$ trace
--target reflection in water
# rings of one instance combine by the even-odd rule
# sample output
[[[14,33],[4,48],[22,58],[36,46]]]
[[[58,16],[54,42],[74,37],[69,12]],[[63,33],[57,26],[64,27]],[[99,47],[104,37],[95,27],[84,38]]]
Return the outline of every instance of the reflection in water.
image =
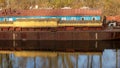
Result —
[[[98,55],[94,55],[92,58],[92,68],[100,68],[100,56]]]
[[[116,68],[116,52],[113,50],[105,50],[102,57],[102,67],[105,68]]]
[[[61,52],[57,53],[56,51],[57,55],[58,56],[42,56],[30,57],[16,56],[13,54],[1,54],[0,57],[0,68],[120,68],[120,51],[119,49],[116,53],[116,50],[104,50],[104,52],[102,53],[78,53],[80,52],[76,53],[63,53]]]
[[[78,68],[87,68],[88,64],[88,56],[86,55],[80,55],[82,56],[78,56]]]

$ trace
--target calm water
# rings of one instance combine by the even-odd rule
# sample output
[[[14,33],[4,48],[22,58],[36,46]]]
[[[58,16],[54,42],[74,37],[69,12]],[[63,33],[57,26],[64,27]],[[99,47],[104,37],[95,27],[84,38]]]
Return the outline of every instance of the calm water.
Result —
[[[23,54],[22,52],[18,54],[20,55],[18,56],[17,56],[14,54],[13,53],[9,54],[1,54],[0,57],[0,68],[120,68],[120,50],[113,50],[107,49],[106,51],[105,49],[103,53],[78,53],[80,52],[74,53],[64,53],[58,52],[60,53],[56,52],[55,53],[53,52],[46,52],[45,51],[46,55],[42,55],[40,51],[41,56],[39,55],[38,57],[38,55],[33,57],[31,56],[19,56]],[[37,54],[35,51],[34,54],[30,54],[32,55]],[[55,54],[57,55],[52,55],[52,53]]]

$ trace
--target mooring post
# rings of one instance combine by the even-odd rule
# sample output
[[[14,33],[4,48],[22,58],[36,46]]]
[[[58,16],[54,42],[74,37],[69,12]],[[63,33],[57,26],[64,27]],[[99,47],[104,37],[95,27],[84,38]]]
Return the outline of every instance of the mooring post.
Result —
[[[16,36],[14,32],[13,33],[13,47],[15,47],[15,38],[16,40],[15,36]]]
[[[97,42],[98,38],[98,33],[95,33],[95,41],[96,39],[95,44],[95,48],[99,47],[98,46],[98,40]]]
[[[98,40],[98,33],[95,33],[95,40]]]

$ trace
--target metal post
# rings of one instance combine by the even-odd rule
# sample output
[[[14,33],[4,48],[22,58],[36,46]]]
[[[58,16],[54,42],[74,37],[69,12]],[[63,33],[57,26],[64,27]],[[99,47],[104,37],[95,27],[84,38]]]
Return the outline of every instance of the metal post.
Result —
[[[36,57],[34,57],[34,68],[36,68]]]
[[[76,56],[77,61],[76,59],[76,68],[78,68],[78,53]]]
[[[14,32],[13,33],[13,47],[17,46],[15,44],[15,38],[16,40],[15,36],[16,36]]]
[[[99,47],[98,46],[98,41],[95,41],[95,48]]]
[[[102,55],[100,55],[100,68],[102,68]]]
[[[95,41],[96,39],[95,44],[95,48],[99,47],[98,46],[98,41],[97,43],[98,37],[98,33],[95,33]]]
[[[116,49],[116,68],[118,68],[118,49]]]
[[[89,56],[88,54],[88,59],[87,68],[89,68]]]
[[[93,55],[91,55],[90,59],[91,57],[90,61],[90,65],[89,68],[93,68],[92,67]]]
[[[98,40],[98,33],[95,33],[95,39]]]

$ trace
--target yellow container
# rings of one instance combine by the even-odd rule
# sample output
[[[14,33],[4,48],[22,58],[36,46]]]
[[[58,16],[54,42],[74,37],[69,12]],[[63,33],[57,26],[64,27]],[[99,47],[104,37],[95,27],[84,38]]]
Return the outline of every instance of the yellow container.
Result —
[[[9,22],[5,21],[7,22],[0,22],[0,27],[13,27],[13,22]]]
[[[57,22],[55,21],[15,21],[13,24],[14,27],[57,27]]]
[[[59,27],[68,26],[72,26],[81,27],[85,26],[92,27],[98,27],[102,26],[102,23],[59,23],[58,25]]]
[[[18,20],[13,22],[13,27],[57,27],[57,23],[58,19],[18,19]]]

